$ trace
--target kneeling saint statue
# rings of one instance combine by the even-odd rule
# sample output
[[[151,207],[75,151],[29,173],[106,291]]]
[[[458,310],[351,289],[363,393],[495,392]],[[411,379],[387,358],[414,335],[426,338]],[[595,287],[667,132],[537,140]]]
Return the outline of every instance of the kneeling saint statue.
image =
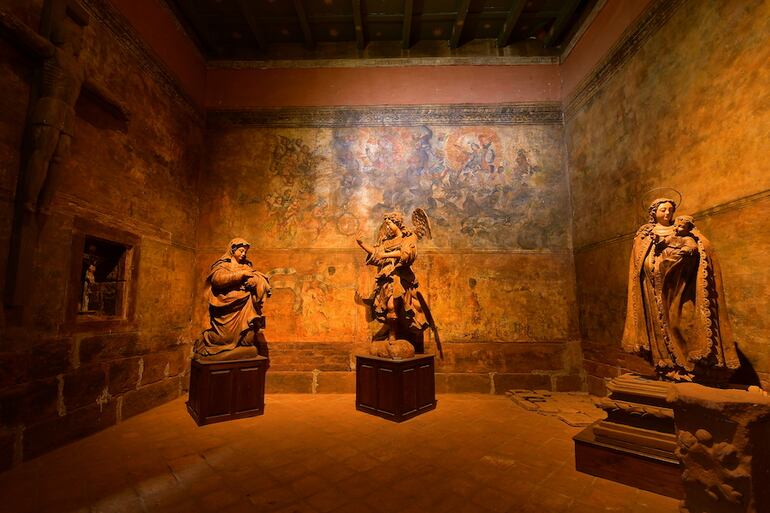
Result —
[[[201,338],[197,340],[194,347],[194,359],[219,360],[228,360],[248,358],[257,356],[258,352],[256,345],[258,333],[266,325],[262,310],[263,302],[271,293],[268,277],[255,269],[247,257],[250,244],[242,238],[235,238],[230,243],[225,253],[212,264],[207,280],[209,287],[209,310],[211,327],[202,333]]]

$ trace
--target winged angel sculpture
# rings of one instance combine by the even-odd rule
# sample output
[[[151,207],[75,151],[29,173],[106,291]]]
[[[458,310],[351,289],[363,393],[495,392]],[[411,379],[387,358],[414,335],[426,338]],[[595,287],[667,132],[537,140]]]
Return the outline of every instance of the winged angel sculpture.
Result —
[[[371,246],[365,243],[359,238],[355,240],[367,254],[366,263],[377,268],[374,288],[368,298],[360,298],[371,310],[371,316],[385,325],[373,338],[371,353],[376,356],[396,359],[409,358],[424,350],[423,333],[428,326],[433,330],[437,348],[441,351],[436,327],[425,299],[418,289],[419,284],[411,268],[417,256],[417,240],[432,237],[429,219],[425,211],[417,207],[412,214],[413,228],[406,227],[402,214],[398,212],[385,213],[375,244]]]

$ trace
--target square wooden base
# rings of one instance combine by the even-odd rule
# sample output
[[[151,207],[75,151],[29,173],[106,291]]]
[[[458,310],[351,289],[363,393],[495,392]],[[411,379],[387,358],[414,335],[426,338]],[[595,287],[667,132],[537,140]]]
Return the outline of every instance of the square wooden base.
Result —
[[[400,422],[434,409],[437,403],[435,396],[435,382],[434,355],[418,355],[412,358],[400,360],[385,359],[369,355],[356,355],[356,409],[374,415],[396,422]]]
[[[189,398],[186,404],[188,411],[198,425],[202,425],[260,415],[264,412],[265,375],[268,361],[266,357],[258,356],[253,358],[228,361],[208,361],[192,360],[191,367]]]

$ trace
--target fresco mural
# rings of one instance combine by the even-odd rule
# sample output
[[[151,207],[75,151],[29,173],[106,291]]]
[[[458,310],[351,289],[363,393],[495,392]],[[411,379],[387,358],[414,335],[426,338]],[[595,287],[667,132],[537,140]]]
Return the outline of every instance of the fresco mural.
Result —
[[[346,247],[352,235],[374,233],[384,211],[410,211],[419,206],[425,207],[436,228],[434,247],[526,249],[566,248],[568,219],[562,207],[567,201],[566,183],[562,172],[561,133],[559,126],[417,127],[367,127],[312,130],[300,129],[271,129],[261,148],[269,162],[239,162],[240,172],[250,175],[247,181],[259,185],[258,190],[240,198],[255,207],[258,218],[266,220],[265,230],[258,235],[271,247]]]

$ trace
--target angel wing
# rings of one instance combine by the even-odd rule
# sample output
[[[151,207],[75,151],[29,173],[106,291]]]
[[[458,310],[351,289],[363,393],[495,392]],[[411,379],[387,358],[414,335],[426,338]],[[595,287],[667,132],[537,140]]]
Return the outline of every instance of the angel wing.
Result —
[[[430,223],[426,212],[421,208],[416,208],[413,212],[411,217],[414,231],[417,235],[419,239],[427,238],[431,240],[432,236]]]

